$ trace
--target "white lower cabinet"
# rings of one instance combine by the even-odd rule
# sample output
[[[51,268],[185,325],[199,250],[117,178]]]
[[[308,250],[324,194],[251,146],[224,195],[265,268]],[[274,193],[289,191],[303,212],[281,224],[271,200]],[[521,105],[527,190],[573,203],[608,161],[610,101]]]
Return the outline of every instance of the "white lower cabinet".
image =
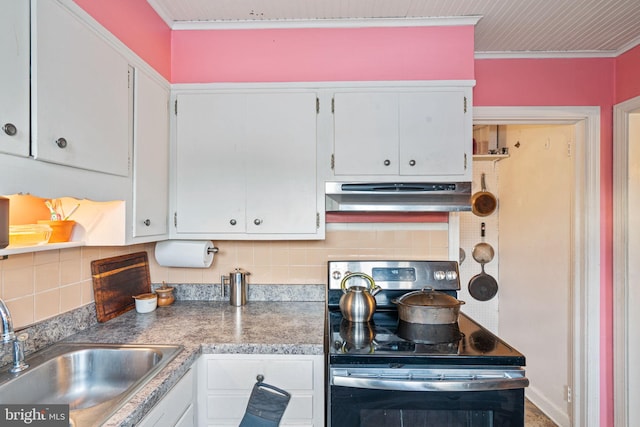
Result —
[[[195,418],[196,389],[195,384],[195,368],[191,368],[169,392],[154,407],[143,419],[137,426],[140,427],[194,427],[198,425]]]
[[[198,369],[199,375],[197,388],[198,392],[198,426],[238,426],[245,412],[250,395],[258,375],[262,375],[265,383],[284,389],[291,394],[291,399],[281,421],[280,426],[319,427],[324,425],[324,357],[319,355],[209,354],[200,356]]]

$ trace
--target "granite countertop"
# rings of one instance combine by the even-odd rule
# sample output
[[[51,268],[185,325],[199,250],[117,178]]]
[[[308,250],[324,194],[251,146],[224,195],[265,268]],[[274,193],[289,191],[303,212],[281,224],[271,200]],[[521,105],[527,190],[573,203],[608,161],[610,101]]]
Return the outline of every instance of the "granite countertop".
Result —
[[[184,350],[139,391],[103,425],[112,427],[133,426],[153,407],[188,370],[201,354],[231,353],[254,354],[283,354],[324,355],[325,306],[323,302],[263,301],[251,301],[241,307],[235,307],[224,301],[176,301],[173,305],[159,308],[150,313],[140,314],[133,310],[107,322],[95,325],[62,341],[65,342],[116,343],[133,344],[176,344],[184,346]]]

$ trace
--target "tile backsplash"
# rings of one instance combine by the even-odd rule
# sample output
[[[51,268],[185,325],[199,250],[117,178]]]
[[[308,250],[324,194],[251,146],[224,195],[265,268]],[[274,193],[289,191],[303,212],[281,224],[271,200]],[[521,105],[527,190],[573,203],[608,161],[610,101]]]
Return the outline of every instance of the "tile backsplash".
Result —
[[[206,269],[184,268],[170,268],[159,266],[154,259],[154,243],[119,247],[84,247],[11,255],[6,259],[0,261],[0,296],[6,303],[11,311],[15,328],[19,328],[83,306],[93,301],[93,287],[90,268],[90,261],[140,251],[148,251],[151,277],[153,283],[220,283],[220,275],[226,275],[238,266],[251,273],[249,284],[326,284],[326,262],[332,259],[446,259],[448,255],[448,233],[446,224],[328,224],[325,239],[318,241],[214,241],[219,250],[211,267]]]

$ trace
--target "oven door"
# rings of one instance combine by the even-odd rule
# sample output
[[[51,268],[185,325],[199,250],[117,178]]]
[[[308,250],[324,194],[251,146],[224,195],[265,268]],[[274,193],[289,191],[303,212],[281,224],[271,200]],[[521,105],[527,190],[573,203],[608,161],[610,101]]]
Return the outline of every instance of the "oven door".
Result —
[[[330,427],[378,426],[382,427],[425,426],[451,427],[500,426],[511,427],[524,426],[524,388],[529,384],[521,368],[492,369],[447,368],[403,369],[366,367],[340,368],[330,368],[328,418]]]

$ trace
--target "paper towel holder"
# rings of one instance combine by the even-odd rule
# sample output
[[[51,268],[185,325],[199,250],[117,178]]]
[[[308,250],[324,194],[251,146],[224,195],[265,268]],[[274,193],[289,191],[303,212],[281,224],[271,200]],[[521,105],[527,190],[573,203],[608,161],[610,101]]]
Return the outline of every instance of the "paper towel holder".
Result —
[[[155,258],[159,265],[167,267],[208,268],[212,264],[215,254],[220,251],[211,240],[176,240],[170,239],[156,243],[155,252]]]

